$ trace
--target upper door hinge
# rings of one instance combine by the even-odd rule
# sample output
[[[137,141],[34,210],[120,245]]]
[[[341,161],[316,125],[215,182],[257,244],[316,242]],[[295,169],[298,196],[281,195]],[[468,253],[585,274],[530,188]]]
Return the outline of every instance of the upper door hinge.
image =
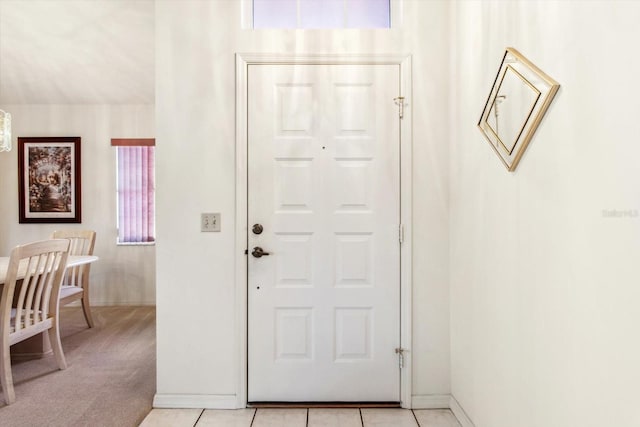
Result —
[[[404,241],[404,226],[403,224],[399,224],[399,230],[398,228],[399,234],[399,243],[401,243],[401,245]]]
[[[399,366],[400,368],[404,368],[404,355],[405,349],[404,349],[400,347],[395,349],[395,353],[398,354],[399,360]]]
[[[402,96],[400,96],[393,99],[396,105],[398,105],[399,109],[399,118],[402,119],[403,119],[404,115],[404,99],[406,99]]]

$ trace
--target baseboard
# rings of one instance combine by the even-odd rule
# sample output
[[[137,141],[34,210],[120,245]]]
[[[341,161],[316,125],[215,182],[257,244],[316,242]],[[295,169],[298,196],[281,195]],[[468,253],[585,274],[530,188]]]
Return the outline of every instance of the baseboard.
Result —
[[[153,402],[153,407],[158,408],[203,409],[238,409],[237,395],[209,395],[175,394],[155,394]]]
[[[449,406],[451,410],[454,415],[458,420],[462,427],[475,427],[474,423],[473,423],[464,410],[453,396],[450,396]]]
[[[450,395],[446,395],[411,395],[411,409],[448,409],[450,402]]]
[[[182,408],[189,409],[193,408],[198,409],[238,409],[237,395],[202,395],[180,394],[155,394],[153,402],[153,408]],[[462,427],[476,427],[467,415],[464,410],[453,396],[447,395],[412,395],[412,409],[444,409],[449,408],[458,420]]]

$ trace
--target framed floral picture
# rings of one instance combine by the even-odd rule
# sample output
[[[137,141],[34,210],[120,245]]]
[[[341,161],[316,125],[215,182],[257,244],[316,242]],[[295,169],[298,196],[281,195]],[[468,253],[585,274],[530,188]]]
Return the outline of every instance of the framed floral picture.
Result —
[[[19,223],[81,223],[81,174],[80,137],[18,137],[19,210]]]

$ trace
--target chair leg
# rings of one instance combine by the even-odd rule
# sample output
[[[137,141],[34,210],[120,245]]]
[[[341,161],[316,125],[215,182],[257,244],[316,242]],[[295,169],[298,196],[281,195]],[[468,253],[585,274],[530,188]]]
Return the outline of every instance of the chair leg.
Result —
[[[7,343],[7,345],[2,345],[2,348],[0,348],[0,376],[2,388],[7,405],[11,404],[15,402],[15,394],[12,375],[11,366],[10,351],[10,347]]]
[[[87,287],[83,289],[83,293],[81,302],[84,315],[85,318],[89,327],[92,328],[94,327],[94,322],[92,316],[90,307],[88,287]]]
[[[59,369],[63,370],[67,368],[67,364],[62,347],[60,338],[58,317],[57,316],[53,319],[52,326],[48,331],[50,341],[52,349],[58,365]]]

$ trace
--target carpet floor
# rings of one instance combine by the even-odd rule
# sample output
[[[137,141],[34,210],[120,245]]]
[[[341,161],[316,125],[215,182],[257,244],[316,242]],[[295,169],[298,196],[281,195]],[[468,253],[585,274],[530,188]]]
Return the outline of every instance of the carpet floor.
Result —
[[[88,328],[79,307],[62,307],[60,324],[63,347],[68,366],[67,370],[58,370],[52,354],[34,360],[14,360],[12,366],[16,397],[16,403],[7,406],[4,401],[4,395],[0,393],[0,426],[18,427],[23,426],[126,427],[139,425],[151,409],[156,387],[156,367],[155,308],[151,307],[94,307],[92,311],[95,324],[95,328]]]

